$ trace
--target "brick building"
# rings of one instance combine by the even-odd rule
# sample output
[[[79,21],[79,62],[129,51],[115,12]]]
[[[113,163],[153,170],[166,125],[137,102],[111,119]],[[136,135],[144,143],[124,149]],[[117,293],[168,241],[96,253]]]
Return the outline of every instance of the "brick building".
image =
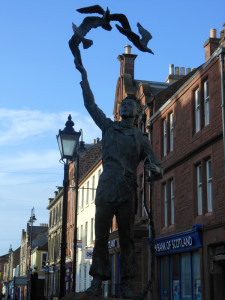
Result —
[[[224,108],[224,29],[220,34],[220,38],[216,38],[215,30],[211,30],[211,35],[204,45],[205,49],[205,63],[192,71],[188,68],[186,75],[183,67],[180,73],[177,68],[175,74],[171,64],[170,73],[167,79],[168,85],[150,81],[134,80],[134,61],[137,55],[132,55],[129,51],[119,57],[120,63],[120,76],[117,83],[114,110],[115,120],[120,120],[119,111],[120,103],[128,94],[134,94],[140,102],[144,112],[137,126],[146,130],[152,143],[153,149],[164,169],[164,176],[162,180],[154,183],[151,200],[153,205],[155,237],[155,258],[153,295],[154,299],[224,299],[225,268],[225,209],[224,194],[225,190],[224,163],[224,121],[225,117]],[[133,284],[133,289],[141,290],[146,281],[146,266],[149,272],[149,262],[145,257],[146,245],[144,241],[146,235],[143,230],[140,240],[136,239],[136,249],[139,254],[139,266],[141,270],[137,280]],[[141,186],[142,178],[142,169],[140,165],[139,174],[139,204],[136,220],[139,227],[146,222],[146,216],[142,204],[143,190]],[[118,260],[114,264],[114,277],[119,283],[118,272]],[[111,239],[117,239],[116,232],[112,232]],[[119,246],[112,250],[119,255]],[[147,188],[146,196],[149,202],[149,192]],[[148,226],[145,227],[148,235]]]
[[[54,198],[49,198],[49,203],[47,207],[49,211],[49,216],[48,239],[48,257],[47,262],[45,265],[45,270],[46,274],[45,279],[45,295],[46,299],[52,299],[55,295],[55,297],[59,295],[60,268],[60,246],[61,242],[62,222],[62,211],[63,191],[63,187],[58,187],[57,192],[56,190]]]

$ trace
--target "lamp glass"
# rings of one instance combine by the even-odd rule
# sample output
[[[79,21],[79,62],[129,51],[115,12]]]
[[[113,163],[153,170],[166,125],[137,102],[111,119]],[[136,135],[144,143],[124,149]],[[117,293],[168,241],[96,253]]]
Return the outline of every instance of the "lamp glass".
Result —
[[[80,134],[66,134],[62,132],[57,136],[59,148],[61,154],[62,160],[63,158],[67,158],[69,159],[73,158],[78,142]]]

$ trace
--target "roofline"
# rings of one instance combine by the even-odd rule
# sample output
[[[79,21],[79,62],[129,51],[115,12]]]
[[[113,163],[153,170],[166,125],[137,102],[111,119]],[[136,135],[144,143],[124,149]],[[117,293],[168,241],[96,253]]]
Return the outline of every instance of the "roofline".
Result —
[[[221,51],[221,45],[211,56],[209,60],[206,62],[200,67],[199,67],[198,71],[191,76],[169,99],[160,107],[158,111],[149,118],[147,122],[149,124],[159,115],[166,106],[170,104],[175,97],[193,80],[198,74],[208,66],[215,57],[219,57],[218,56]]]
[[[84,184],[84,183],[96,170],[102,163],[102,157],[101,157],[94,166],[92,166],[81,180],[78,184],[78,188],[80,188],[80,186]]]
[[[54,198],[53,199],[47,206],[46,209],[50,210],[50,209],[63,195],[63,187],[58,193],[56,197]]]

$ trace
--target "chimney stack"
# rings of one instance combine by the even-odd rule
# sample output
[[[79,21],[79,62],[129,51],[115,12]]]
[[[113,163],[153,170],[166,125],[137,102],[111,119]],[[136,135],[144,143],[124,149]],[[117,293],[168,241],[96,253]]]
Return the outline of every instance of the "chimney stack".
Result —
[[[211,29],[210,32],[210,38],[204,43],[205,53],[205,62],[208,61],[211,56],[219,46],[219,42],[220,40],[221,39],[217,38],[217,33],[216,29]]]
[[[184,76],[186,75],[190,73],[191,72],[191,68],[187,68],[186,70],[186,74],[185,73],[185,67],[180,67],[176,66],[174,69],[174,64],[170,64],[169,67],[169,74],[165,81],[167,83],[174,83]],[[175,68],[175,73],[174,71]]]
[[[137,56],[138,55],[131,54],[131,48],[133,48],[129,45],[126,45],[125,48],[125,53],[121,55],[118,56],[118,60],[120,61],[120,76],[127,74],[131,75],[131,76],[134,81],[134,62]]]

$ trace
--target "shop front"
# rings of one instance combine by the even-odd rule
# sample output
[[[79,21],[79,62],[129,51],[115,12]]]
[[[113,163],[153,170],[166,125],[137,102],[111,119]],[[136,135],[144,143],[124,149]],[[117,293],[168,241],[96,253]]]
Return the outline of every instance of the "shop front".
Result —
[[[168,236],[161,238],[155,240],[155,252],[157,264],[157,281],[159,288],[158,294],[160,295],[159,300],[198,300],[202,299],[201,294],[201,286],[202,282],[201,277],[201,269],[200,264],[201,258],[200,249],[202,246],[201,229],[201,225],[194,225],[192,229],[187,231]]]

